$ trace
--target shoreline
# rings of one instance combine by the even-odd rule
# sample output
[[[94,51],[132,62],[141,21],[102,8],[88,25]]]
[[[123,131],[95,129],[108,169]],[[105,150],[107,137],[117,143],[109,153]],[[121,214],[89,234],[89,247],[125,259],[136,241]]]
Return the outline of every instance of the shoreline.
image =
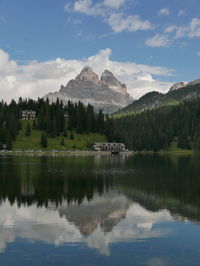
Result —
[[[34,150],[36,151],[31,150],[27,150],[23,151],[19,150],[13,150],[9,151],[0,151],[0,155],[34,155],[38,156],[43,155],[76,155],[74,156],[83,155],[112,155],[110,151],[76,151],[71,151],[65,150],[67,151],[59,150],[61,151],[55,150],[56,151],[52,150]],[[132,151],[124,151],[122,152],[121,152],[117,155],[132,155],[135,153]]]
[[[109,151],[100,151],[72,150],[0,150],[0,156],[5,155],[14,155],[18,156],[27,155],[38,156],[47,155],[51,155],[55,156],[58,155],[65,156],[63,155],[69,156],[67,155],[76,156],[81,156],[85,155],[89,156],[100,155],[114,155]],[[117,154],[118,155],[123,155],[127,156],[132,155],[140,155],[138,154],[145,155],[166,155],[175,155],[179,156],[188,155],[192,155],[200,152],[198,152],[193,150],[162,150],[157,152],[149,151],[122,151]]]

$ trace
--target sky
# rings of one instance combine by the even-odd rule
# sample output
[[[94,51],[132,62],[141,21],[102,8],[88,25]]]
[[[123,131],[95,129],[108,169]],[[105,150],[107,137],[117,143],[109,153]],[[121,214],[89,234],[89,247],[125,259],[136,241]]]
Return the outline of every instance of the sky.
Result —
[[[151,90],[166,92],[174,82],[189,81],[200,78],[200,0],[176,0],[172,1],[160,0],[44,0],[0,0],[0,99],[8,100],[15,99],[21,96],[34,98],[41,97],[50,92],[59,91],[61,84],[66,85],[68,81],[76,76],[84,66],[91,66],[99,76],[104,69],[111,70],[119,80],[127,84],[128,90],[135,100]]]

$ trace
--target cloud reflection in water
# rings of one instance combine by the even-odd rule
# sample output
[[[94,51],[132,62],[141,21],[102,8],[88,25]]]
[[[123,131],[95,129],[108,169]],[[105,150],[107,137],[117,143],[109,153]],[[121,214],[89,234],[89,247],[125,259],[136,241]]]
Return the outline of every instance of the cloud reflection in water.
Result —
[[[32,242],[39,241],[58,246],[64,244],[77,243],[75,244],[85,243],[88,247],[97,249],[102,255],[110,255],[109,245],[113,243],[124,242],[129,242],[154,238],[164,237],[170,233],[169,229],[165,229],[155,225],[161,222],[172,221],[173,219],[168,210],[163,210],[155,212],[149,211],[137,203],[132,202],[123,195],[108,193],[101,196],[95,196],[89,203],[86,199],[79,205],[74,202],[69,204],[65,201],[59,206],[50,205],[48,208],[44,207],[38,207],[34,205],[28,207],[24,206],[18,207],[16,203],[12,205],[7,201],[3,202],[0,208],[0,252],[4,251],[8,243],[14,242],[18,237]]]

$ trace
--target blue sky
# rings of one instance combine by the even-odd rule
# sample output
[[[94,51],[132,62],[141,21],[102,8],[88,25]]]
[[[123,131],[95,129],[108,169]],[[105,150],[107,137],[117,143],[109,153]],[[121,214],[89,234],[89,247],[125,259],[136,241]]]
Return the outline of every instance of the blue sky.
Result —
[[[189,81],[200,77],[200,4],[199,0],[176,0],[172,1],[160,0],[104,0],[98,1],[90,0],[0,0],[0,97],[8,99],[19,96],[30,97],[39,96],[52,90],[59,90],[60,82],[65,83],[80,71],[81,67],[90,63],[99,74],[104,66],[111,69],[118,78],[127,83],[131,94],[137,97],[153,89],[164,91],[175,81]],[[52,73],[54,68],[58,69],[56,73]],[[8,92],[3,88],[9,87]],[[45,75],[41,76],[45,71]]]

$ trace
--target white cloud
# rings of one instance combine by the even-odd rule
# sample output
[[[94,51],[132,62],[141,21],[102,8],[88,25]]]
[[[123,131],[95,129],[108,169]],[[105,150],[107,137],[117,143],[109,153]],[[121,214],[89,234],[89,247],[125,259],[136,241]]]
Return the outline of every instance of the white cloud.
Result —
[[[184,38],[188,38],[192,39],[196,38],[200,38],[200,19],[196,18],[193,18],[189,23],[188,25],[181,26],[173,25],[166,27],[163,34],[157,34],[147,40],[146,41],[146,45],[150,47],[165,47],[172,43],[174,41],[178,39]]]
[[[138,76],[154,75],[161,76],[168,76],[173,74],[173,70],[167,68],[156,66],[137,64],[133,62],[126,62],[112,61],[110,58],[112,50],[108,49],[99,51],[96,55],[80,60],[69,60],[58,58],[51,61],[42,62],[32,61],[21,65],[10,59],[9,55],[4,51],[0,49],[0,98],[8,101],[12,99],[12,98],[17,99],[20,97],[28,97],[36,99],[37,97],[41,97],[50,92],[59,91],[61,84],[66,85],[69,80],[74,78],[81,71],[84,66],[89,65],[100,75],[105,69],[108,69],[116,75],[118,79],[127,84],[129,91],[134,98],[137,98],[150,90],[163,90],[163,86],[161,86],[160,81],[142,80],[137,81]],[[168,88],[171,84],[169,84]]]
[[[196,53],[198,54],[196,55],[200,56],[200,51]]]
[[[170,12],[169,8],[162,8],[164,9],[160,9],[158,13],[159,15],[163,15],[167,16],[171,13]]]
[[[188,25],[180,26],[173,25],[166,28],[165,31],[167,33],[173,33],[176,34],[172,37],[175,39],[184,38],[188,38],[192,39],[195,38],[199,38],[200,36],[200,19],[196,18],[193,18],[189,23]]]
[[[148,74],[144,74],[141,76],[137,77],[133,77],[131,81],[131,78],[129,81],[129,85],[131,89],[129,89],[129,92],[130,94],[135,96],[135,100],[136,99],[140,97],[149,92],[155,91],[165,93],[169,91],[169,89],[174,83],[167,82],[163,82],[158,80],[154,80],[152,76]]]
[[[185,15],[186,11],[184,10],[179,10],[178,15],[178,16],[182,16]]]
[[[104,0],[104,2],[103,2],[105,6],[106,6],[117,9],[123,5],[128,1],[126,0]]]
[[[100,6],[100,4],[93,5],[92,0],[80,0],[75,2],[73,8],[74,12],[77,12],[82,13],[88,15],[96,16],[97,15],[103,15],[103,12]]]
[[[154,82],[155,81],[150,74],[145,74],[147,75],[142,75],[137,77],[138,80],[147,81]]]
[[[153,36],[153,37],[146,40],[146,45],[150,47],[165,47],[169,45],[170,44],[170,40],[168,36],[169,35],[163,35],[157,34]]]
[[[188,36],[191,38],[196,38],[200,37],[200,19],[194,18],[190,23],[188,29]]]
[[[85,14],[89,13],[89,11],[92,5],[92,0],[78,0],[80,1],[76,1],[74,4],[74,10],[78,12],[85,13],[87,13]]]
[[[3,73],[9,73],[7,74],[11,73],[16,70],[17,65],[15,61],[11,60],[10,61],[9,55],[2,50],[0,50],[0,76],[3,75],[5,74]]]
[[[165,28],[164,32],[165,30],[165,33],[172,33],[177,31],[177,26],[175,25],[170,25],[172,26],[167,26],[169,27]]]
[[[139,16],[138,15],[134,15],[125,17],[122,13],[113,13],[108,19],[107,21],[109,25],[110,25],[114,32],[121,32],[126,30],[131,32],[141,30],[148,30],[153,29],[153,25],[147,20],[145,21],[141,20]]]
[[[97,3],[93,4],[93,0],[76,0],[73,6],[73,11],[76,12],[83,13],[85,14],[94,16],[99,15],[105,15],[112,12],[112,9],[118,9],[125,4],[128,0],[110,0],[98,1]],[[68,11],[70,10],[70,4],[68,4],[65,6],[65,10]]]
[[[76,12],[91,16],[98,16],[102,17],[104,22],[108,24],[112,29],[114,32],[131,31],[146,30],[150,30],[154,28],[154,27],[150,21],[146,20],[142,20],[139,15],[132,15],[126,16],[126,14],[122,13],[115,13],[115,10],[118,9],[125,4],[128,0],[108,0],[100,1],[95,4],[94,4],[92,0],[78,0],[72,5],[69,4],[65,5],[65,11],[70,12]]]

